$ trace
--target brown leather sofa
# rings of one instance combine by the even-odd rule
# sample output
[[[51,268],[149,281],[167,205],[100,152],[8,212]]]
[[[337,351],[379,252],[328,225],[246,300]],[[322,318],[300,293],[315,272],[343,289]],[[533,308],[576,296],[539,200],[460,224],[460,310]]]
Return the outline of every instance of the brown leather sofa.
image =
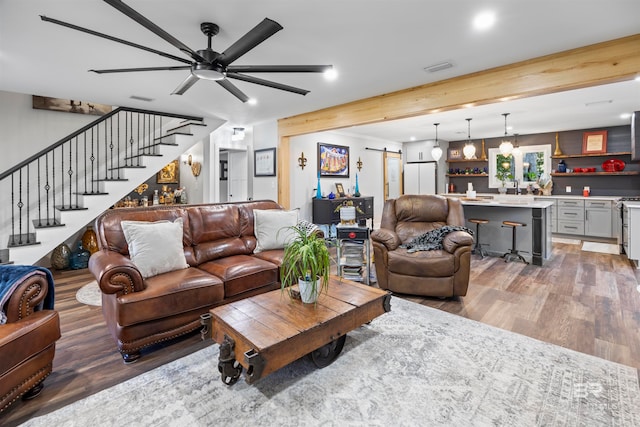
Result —
[[[456,231],[446,234],[442,242],[444,248],[437,250],[409,252],[400,246],[429,231],[448,225],[465,226],[463,209],[459,200],[436,195],[405,195],[395,199],[387,200],[384,205],[380,229],[373,231],[371,237],[374,253],[377,278],[380,287],[394,292],[426,296],[445,297],[462,296],[466,295],[469,280],[471,249],[473,242],[473,237],[465,231]]]
[[[55,352],[55,343],[60,337],[60,323],[58,313],[53,310],[41,310],[40,308],[48,293],[48,282],[45,274],[32,274],[24,279],[13,291],[4,307],[4,311],[7,317],[7,323],[0,326],[0,413],[20,397],[27,399],[37,396],[43,388],[43,381],[52,371],[52,364]]]
[[[126,363],[139,358],[141,349],[191,332],[201,327],[200,316],[216,306],[279,288],[279,266],[282,260],[283,249],[274,249],[254,254],[255,241],[253,209],[283,209],[274,201],[250,201],[238,203],[115,209],[107,211],[95,220],[95,229],[100,250],[92,255],[89,261],[89,268],[97,280],[102,292],[102,311],[108,327]],[[129,257],[128,246],[122,230],[121,220],[144,221],[175,220],[183,219],[183,249],[189,268],[164,273],[144,279]]]

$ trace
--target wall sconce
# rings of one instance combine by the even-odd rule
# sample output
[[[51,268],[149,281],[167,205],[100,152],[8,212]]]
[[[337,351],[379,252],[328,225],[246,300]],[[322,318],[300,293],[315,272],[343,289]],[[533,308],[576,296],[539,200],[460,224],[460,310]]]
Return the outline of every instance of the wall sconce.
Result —
[[[193,161],[190,166],[191,166],[191,170],[194,177],[198,177],[200,175],[202,166],[201,162]]]
[[[363,164],[363,162],[362,162],[360,157],[359,157],[357,162],[356,162],[358,170],[359,171],[361,171]]]
[[[245,136],[244,128],[238,127],[234,127],[233,129],[233,133],[231,137],[231,141],[240,141],[244,140]]]
[[[304,157],[304,153],[302,152],[301,151],[301,156],[296,160],[298,160],[298,164],[301,168],[303,170],[307,163],[307,161],[308,159]]]
[[[185,159],[183,162],[183,164],[185,164],[191,166],[193,162],[193,159],[191,154],[189,154],[186,161]]]

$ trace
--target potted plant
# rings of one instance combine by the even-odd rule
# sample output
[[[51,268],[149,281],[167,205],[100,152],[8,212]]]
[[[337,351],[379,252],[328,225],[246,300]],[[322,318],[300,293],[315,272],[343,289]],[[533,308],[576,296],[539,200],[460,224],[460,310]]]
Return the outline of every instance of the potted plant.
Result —
[[[314,232],[309,233],[306,228],[297,225],[288,227],[294,234],[293,239],[285,246],[283,258],[280,270],[281,286],[282,291],[287,290],[292,298],[291,286],[297,282],[299,286],[300,296],[304,303],[315,303],[320,293],[328,289],[330,266],[330,254],[323,237]]]
[[[511,172],[511,163],[508,157],[499,154],[497,157],[496,168],[497,172],[495,176],[501,181],[502,185],[498,190],[500,194],[505,194],[507,190],[505,185],[507,180],[512,180],[515,178]]]

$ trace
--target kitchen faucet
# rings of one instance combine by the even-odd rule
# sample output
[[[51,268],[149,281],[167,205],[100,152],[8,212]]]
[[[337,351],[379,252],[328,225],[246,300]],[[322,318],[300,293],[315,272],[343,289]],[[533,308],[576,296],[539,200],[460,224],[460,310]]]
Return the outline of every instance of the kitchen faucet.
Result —
[[[521,189],[519,187],[519,181],[518,179],[514,179],[514,194],[516,195],[520,195],[521,193]]]

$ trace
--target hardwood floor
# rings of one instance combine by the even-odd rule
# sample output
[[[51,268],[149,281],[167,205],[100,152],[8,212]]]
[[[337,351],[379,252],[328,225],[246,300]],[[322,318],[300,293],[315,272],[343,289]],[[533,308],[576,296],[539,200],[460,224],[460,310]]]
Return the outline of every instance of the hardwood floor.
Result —
[[[637,290],[639,273],[624,256],[581,251],[580,246],[555,242],[552,261],[542,267],[506,262],[498,258],[473,258],[468,296],[451,300],[398,296],[415,302],[578,351],[640,369],[640,294]],[[46,381],[41,395],[29,402],[18,401],[0,415],[0,426],[16,426],[30,418],[44,414],[210,345],[212,341],[201,341],[198,333],[144,353],[137,363],[124,365],[104,322],[100,308],[81,304],[74,299],[76,291],[93,278],[87,270],[54,272],[56,283],[56,307],[61,317],[62,338],[57,343],[54,371]],[[217,378],[219,372],[211,372]]]

